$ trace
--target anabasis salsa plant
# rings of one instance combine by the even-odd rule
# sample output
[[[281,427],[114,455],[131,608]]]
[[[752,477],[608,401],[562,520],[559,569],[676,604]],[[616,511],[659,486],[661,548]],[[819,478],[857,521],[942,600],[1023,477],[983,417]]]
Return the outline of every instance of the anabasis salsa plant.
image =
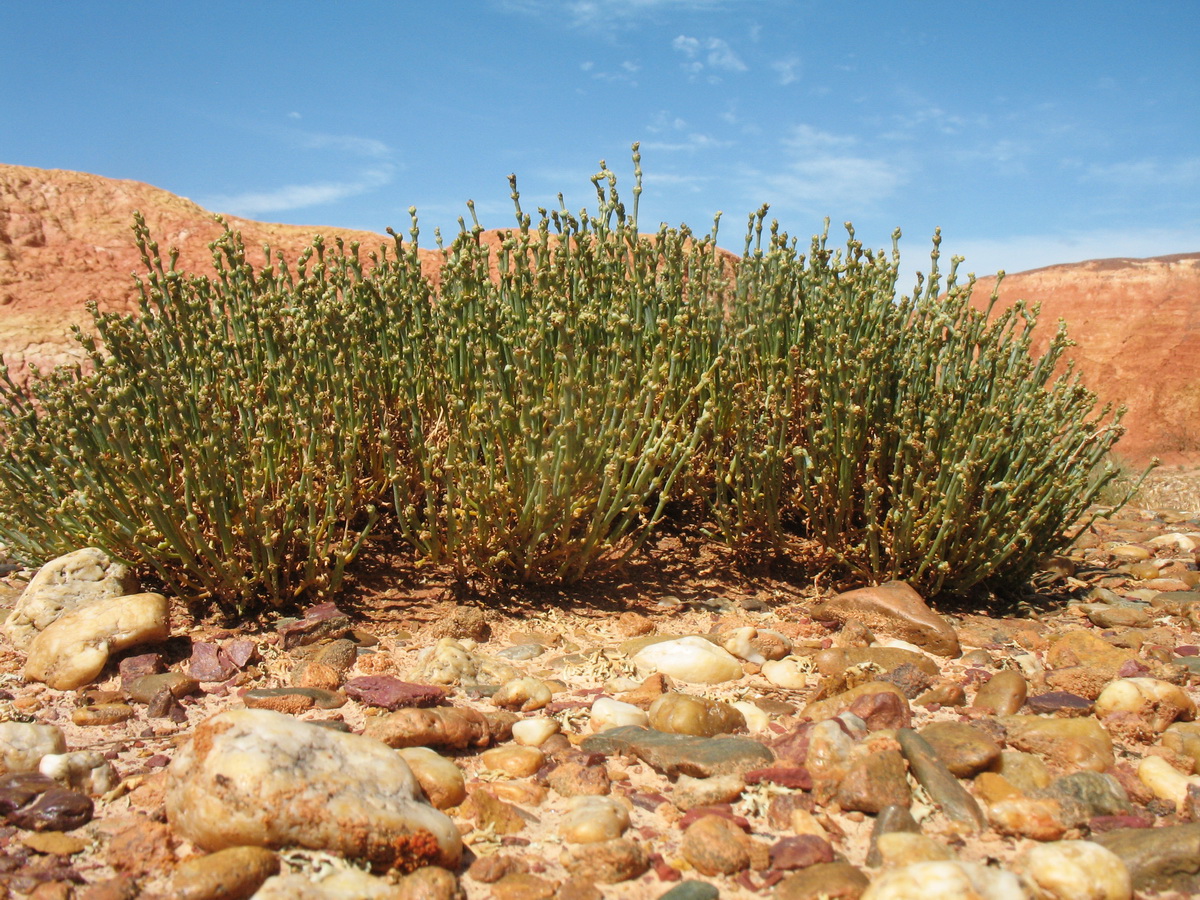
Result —
[[[438,278],[424,277],[415,209],[411,232],[363,258],[358,245],[315,241],[292,265],[268,249],[262,267],[251,265],[239,235],[229,230],[213,245],[215,276],[179,272],[174,251],[164,259],[139,215],[133,230],[145,267],[137,315],[93,313],[94,335],[77,332],[91,365],[35,376],[27,389],[0,375],[0,541],[31,564],[88,543],[154,572],[175,593],[238,613],[337,592],[348,566],[383,522],[426,561],[497,581],[574,581],[646,543],[673,497],[703,496],[709,533],[735,546],[789,549],[791,535],[802,530],[867,579],[899,578],[932,592],[1020,584],[1116,473],[1093,474],[1121,433],[1118,423],[1060,362],[1070,344],[1061,327],[1041,357],[1031,349],[1035,315],[1020,304],[998,313],[970,305],[971,287],[939,274],[936,236],[932,270],[911,295],[897,296],[898,251],[872,253],[854,238],[832,251],[823,232],[802,248],[760,210],[752,216],[740,259],[685,227],[639,232],[640,159],[635,144],[632,207],[627,209],[606,166],[594,178],[596,210],[524,212],[512,178],[516,225],[492,240],[474,217],[441,252]]]

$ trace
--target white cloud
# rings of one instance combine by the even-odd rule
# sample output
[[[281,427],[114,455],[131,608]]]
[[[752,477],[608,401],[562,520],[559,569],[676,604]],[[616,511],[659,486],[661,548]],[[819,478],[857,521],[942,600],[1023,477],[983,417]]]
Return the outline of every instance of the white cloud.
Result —
[[[296,150],[314,151],[320,154],[319,165],[326,171],[346,168],[347,157],[352,164],[358,159],[358,171],[342,179],[325,179],[233,194],[211,196],[199,200],[205,207],[234,215],[255,216],[328,204],[375,190],[391,182],[397,167],[392,159],[393,151],[384,142],[373,138],[289,129],[275,135],[282,143]]]
[[[690,133],[681,141],[646,142],[642,145],[644,149],[668,152],[692,152],[703,149],[721,148],[731,146],[732,142],[720,140],[709,135],[700,133]]]
[[[747,71],[747,66],[724,40],[716,38],[709,38],[705,47],[709,51],[706,58],[707,62],[710,66],[728,71],[736,72]]]
[[[1200,184],[1200,156],[1174,160],[1152,158],[1108,164],[1092,164],[1085,169],[1084,178],[1088,180],[1103,181],[1129,186],[1160,186],[1185,187]]]
[[[942,246],[945,261],[952,254],[964,256],[966,261],[959,267],[962,273],[993,274],[1000,268],[1012,273],[1053,265],[1109,258],[1144,258],[1200,251],[1200,226],[1177,229],[1105,229],[1044,234],[1015,235],[1005,238],[956,240],[949,234]]]
[[[306,184],[288,185],[265,191],[253,191],[230,195],[221,195],[205,198],[201,204],[207,208],[236,215],[252,217],[264,214],[305,208],[332,203],[352,196],[356,196],[388,184],[392,179],[392,172],[390,167],[365,172],[357,180],[338,182],[317,182]]]
[[[857,142],[853,136],[845,135],[839,135],[819,130],[807,124],[801,124],[792,128],[782,140],[784,147],[795,154],[809,154],[819,151],[826,151],[832,148],[842,148],[852,146]]]
[[[321,150],[330,149],[356,156],[383,159],[390,156],[391,152],[387,145],[380,140],[353,136],[306,132],[297,132],[292,139],[297,146],[303,149]]]
[[[688,57],[693,59],[699,51],[701,42],[697,39],[689,36],[679,35],[672,41],[671,45],[674,50],[684,53]]]
[[[300,113],[295,111],[287,113],[288,118],[295,120],[300,120],[302,117]]]
[[[504,11],[531,16],[565,18],[571,27],[602,31],[634,27],[641,21],[669,14],[674,15],[709,11],[730,5],[728,0],[493,0],[494,4]]]
[[[771,69],[777,73],[780,85],[786,86],[799,80],[802,62],[799,57],[791,56],[785,59],[775,61],[771,63]]]
[[[703,40],[687,35],[679,35],[671,41],[671,48],[683,54],[689,60],[680,66],[693,78],[702,73],[706,67],[728,72],[747,72],[747,66],[724,39],[710,37]],[[715,83],[720,78],[710,75],[708,80]]]
[[[791,204],[825,215],[839,210],[853,211],[868,207],[891,195],[907,179],[902,170],[887,160],[866,157],[826,155],[797,160],[778,172],[762,176],[761,180],[769,189],[769,195],[778,202]]]

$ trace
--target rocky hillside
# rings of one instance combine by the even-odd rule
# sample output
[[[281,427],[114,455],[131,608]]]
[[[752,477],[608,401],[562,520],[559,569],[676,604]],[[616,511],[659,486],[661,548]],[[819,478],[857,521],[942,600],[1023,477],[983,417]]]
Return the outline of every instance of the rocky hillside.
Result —
[[[1059,318],[1067,321],[1068,333],[1078,344],[1070,351],[1086,383],[1106,401],[1125,404],[1130,410],[1124,421],[1128,430],[1117,451],[1136,463],[1158,454],[1166,463],[1200,463],[1200,252],[1146,259],[1109,259],[1049,267],[1005,276],[1000,289],[1001,305],[1021,298],[1042,305],[1040,331],[1044,348]],[[978,282],[975,297],[982,302],[994,291],[995,278],[983,278]]]
[[[0,165],[0,356],[20,379],[32,364],[44,368],[70,361],[75,351],[68,328],[87,319],[83,304],[90,298],[111,309],[129,308],[135,296],[131,274],[141,269],[129,228],[135,210],[141,210],[161,245],[179,247],[182,266],[195,272],[212,270],[207,244],[221,233],[211,213],[188,200],[144,184],[67,171]],[[1051,267],[1008,276],[1002,285],[1001,301],[1023,298],[1043,303],[1044,332],[1048,335],[1059,317],[1065,318],[1078,345],[1073,352],[1086,381],[1103,399],[1129,405],[1128,433],[1119,450],[1135,463],[1157,453],[1172,462],[1200,462],[1200,257],[1199,253],[1145,260],[1117,259]],[[270,224],[229,217],[250,248],[267,244],[292,259],[320,232],[329,242],[338,236],[373,248],[388,239],[385,235],[334,228]],[[977,297],[987,298],[995,280],[980,280]],[[430,274],[436,270],[437,254],[429,251],[425,260]]]

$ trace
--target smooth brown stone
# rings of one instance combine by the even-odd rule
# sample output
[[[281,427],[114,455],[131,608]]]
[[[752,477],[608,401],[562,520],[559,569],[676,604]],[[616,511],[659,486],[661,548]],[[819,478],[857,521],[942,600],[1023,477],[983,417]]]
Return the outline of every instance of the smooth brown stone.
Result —
[[[908,583],[892,581],[883,584],[843,593],[813,606],[809,613],[813,618],[837,621],[842,623],[857,622],[866,626],[874,635],[896,637],[937,655],[952,658],[959,656],[961,651],[956,633],[948,621],[930,609],[923,598]]]
[[[187,860],[177,866],[171,878],[171,896],[177,900],[249,900],[267,878],[280,872],[280,860],[275,853],[264,848],[252,846],[230,848]]]
[[[1028,688],[1025,678],[1016,670],[1006,669],[997,673],[979,689],[972,703],[972,707],[993,709],[997,715],[1007,715],[1016,713],[1025,704]]]
[[[961,778],[967,778],[992,767],[1000,759],[1001,747],[992,738],[979,729],[965,723],[947,721],[932,723],[920,729],[919,733],[933,748],[939,759],[955,775]]]

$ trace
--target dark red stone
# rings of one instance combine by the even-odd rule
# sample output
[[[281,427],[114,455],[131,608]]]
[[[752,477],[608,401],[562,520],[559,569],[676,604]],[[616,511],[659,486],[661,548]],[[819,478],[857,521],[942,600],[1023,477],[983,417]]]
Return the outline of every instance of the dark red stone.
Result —
[[[1129,659],[1125,661],[1119,668],[1117,672],[1119,677],[1140,677],[1146,675],[1150,671],[1149,667],[1138,660]]]
[[[761,768],[747,771],[744,776],[745,783],[749,785],[766,782],[789,788],[803,790],[811,790],[813,785],[812,776],[804,765]]]
[[[254,641],[244,638],[229,641],[223,648],[229,659],[240,669],[245,668],[257,654],[257,646]]]
[[[814,864],[832,862],[834,858],[833,849],[827,841],[815,835],[807,834],[783,837],[770,848],[770,858],[772,869],[791,870],[805,868]]]
[[[1086,698],[1069,692],[1061,691],[1054,691],[1026,698],[1026,704],[1031,711],[1041,714],[1049,714],[1061,712],[1077,715],[1087,715],[1091,713],[1094,707],[1094,703]]]
[[[351,629],[350,619],[332,603],[321,603],[307,610],[303,619],[286,624],[277,629],[282,638],[284,648],[288,649],[325,640],[334,640],[344,637]]]
[[[1128,815],[1113,815],[1109,816],[1094,816],[1088,822],[1088,829],[1096,834],[1123,828],[1149,828],[1154,826],[1155,821],[1151,816]]]
[[[392,710],[411,707],[426,707],[435,706],[443,702],[447,695],[446,689],[438,686],[407,682],[389,675],[373,675],[354,678],[345,683],[344,692],[351,698],[366,704]]]
[[[862,718],[866,723],[869,731],[906,728],[911,726],[912,714],[907,701],[895,693],[880,691],[861,695],[854,700],[848,711]]]
[[[798,765],[802,765],[806,761],[810,734],[815,724],[807,722],[798,726],[774,739],[764,742],[773,753],[777,762]]]
[[[206,642],[198,642],[192,644],[192,652],[188,667],[190,676],[200,682],[220,682],[229,679],[238,671],[238,667],[217,644]]]
[[[162,656],[157,653],[149,653],[128,657],[119,662],[118,669],[121,680],[122,689],[127,691],[130,684],[137,679],[146,675],[159,674],[166,671]]]

